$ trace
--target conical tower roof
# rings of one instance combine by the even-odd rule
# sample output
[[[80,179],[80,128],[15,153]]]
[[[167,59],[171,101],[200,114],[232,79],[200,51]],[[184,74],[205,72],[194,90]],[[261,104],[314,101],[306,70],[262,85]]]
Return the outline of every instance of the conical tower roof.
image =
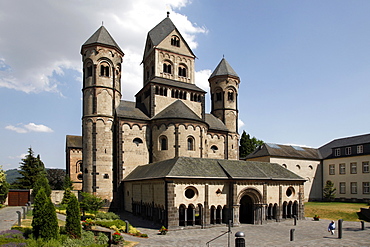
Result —
[[[97,44],[109,46],[115,48],[120,52],[123,54],[123,52],[104,26],[101,26],[82,46],[82,47],[90,45],[97,45]]]
[[[223,58],[211,75],[209,79],[210,79],[216,76],[226,75],[233,76],[239,78],[239,77],[232,67],[230,65],[225,58]]]

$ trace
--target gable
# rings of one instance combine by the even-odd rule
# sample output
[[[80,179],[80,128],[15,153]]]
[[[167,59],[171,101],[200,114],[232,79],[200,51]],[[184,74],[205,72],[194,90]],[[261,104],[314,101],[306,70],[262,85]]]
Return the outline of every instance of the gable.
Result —
[[[175,29],[170,33],[157,45],[157,49],[174,52],[174,53],[183,55],[187,56],[192,57],[194,58],[195,56],[186,42],[182,37],[180,33]],[[179,47],[174,45],[171,45],[171,39],[175,37],[177,37],[179,40]]]

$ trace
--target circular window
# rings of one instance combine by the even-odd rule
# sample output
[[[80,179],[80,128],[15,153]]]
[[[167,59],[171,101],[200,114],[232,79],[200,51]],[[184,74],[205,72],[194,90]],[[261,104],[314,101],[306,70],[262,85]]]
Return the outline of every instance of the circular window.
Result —
[[[83,179],[83,176],[80,172],[77,176],[78,179],[81,180]]]
[[[286,191],[286,196],[289,197],[293,196],[295,193],[295,191],[293,187],[289,187]]]
[[[185,197],[188,199],[192,199],[196,196],[197,192],[195,188],[191,187],[189,187],[185,189]]]

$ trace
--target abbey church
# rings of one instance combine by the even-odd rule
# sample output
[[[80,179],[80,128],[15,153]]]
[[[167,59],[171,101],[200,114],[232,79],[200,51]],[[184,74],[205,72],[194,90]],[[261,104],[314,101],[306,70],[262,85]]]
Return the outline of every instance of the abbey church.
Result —
[[[238,151],[239,142],[238,125],[238,88],[242,85],[239,76],[225,59],[221,60],[215,68],[209,79],[211,97],[211,113],[205,113],[205,91],[195,85],[195,55],[168,16],[148,32],[142,61],[143,71],[142,89],[135,95],[135,102],[121,100],[121,90],[125,90],[125,82],[121,82],[121,73],[124,73],[124,52],[114,40],[105,27],[101,26],[82,46],[81,51],[83,66],[83,98],[82,137],[67,135],[66,140],[66,153],[67,171],[73,181],[75,189],[94,194],[106,200],[107,206],[114,210],[125,210],[162,224],[172,229],[212,226],[232,221],[235,226],[241,223],[262,224],[269,220],[279,220],[295,216],[304,218],[304,179],[292,172],[277,164],[257,161],[240,161]]]

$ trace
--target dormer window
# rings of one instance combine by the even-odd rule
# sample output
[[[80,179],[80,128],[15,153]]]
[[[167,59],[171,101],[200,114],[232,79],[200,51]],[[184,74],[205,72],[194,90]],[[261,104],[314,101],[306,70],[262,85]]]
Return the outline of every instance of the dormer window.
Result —
[[[363,153],[363,145],[358,145],[357,148],[357,152],[358,154]]]
[[[170,63],[166,62],[163,64],[163,72],[165,73],[172,74],[172,67]]]
[[[351,147],[346,147],[345,150],[345,154],[347,155],[351,155]]]
[[[180,66],[178,69],[178,75],[182,77],[186,77],[187,75],[187,70],[184,66]]]
[[[173,46],[180,47],[180,41],[179,37],[178,37],[174,35],[174,36],[171,37],[171,45]]]
[[[341,155],[340,148],[336,148],[335,151],[335,156],[340,156]]]

